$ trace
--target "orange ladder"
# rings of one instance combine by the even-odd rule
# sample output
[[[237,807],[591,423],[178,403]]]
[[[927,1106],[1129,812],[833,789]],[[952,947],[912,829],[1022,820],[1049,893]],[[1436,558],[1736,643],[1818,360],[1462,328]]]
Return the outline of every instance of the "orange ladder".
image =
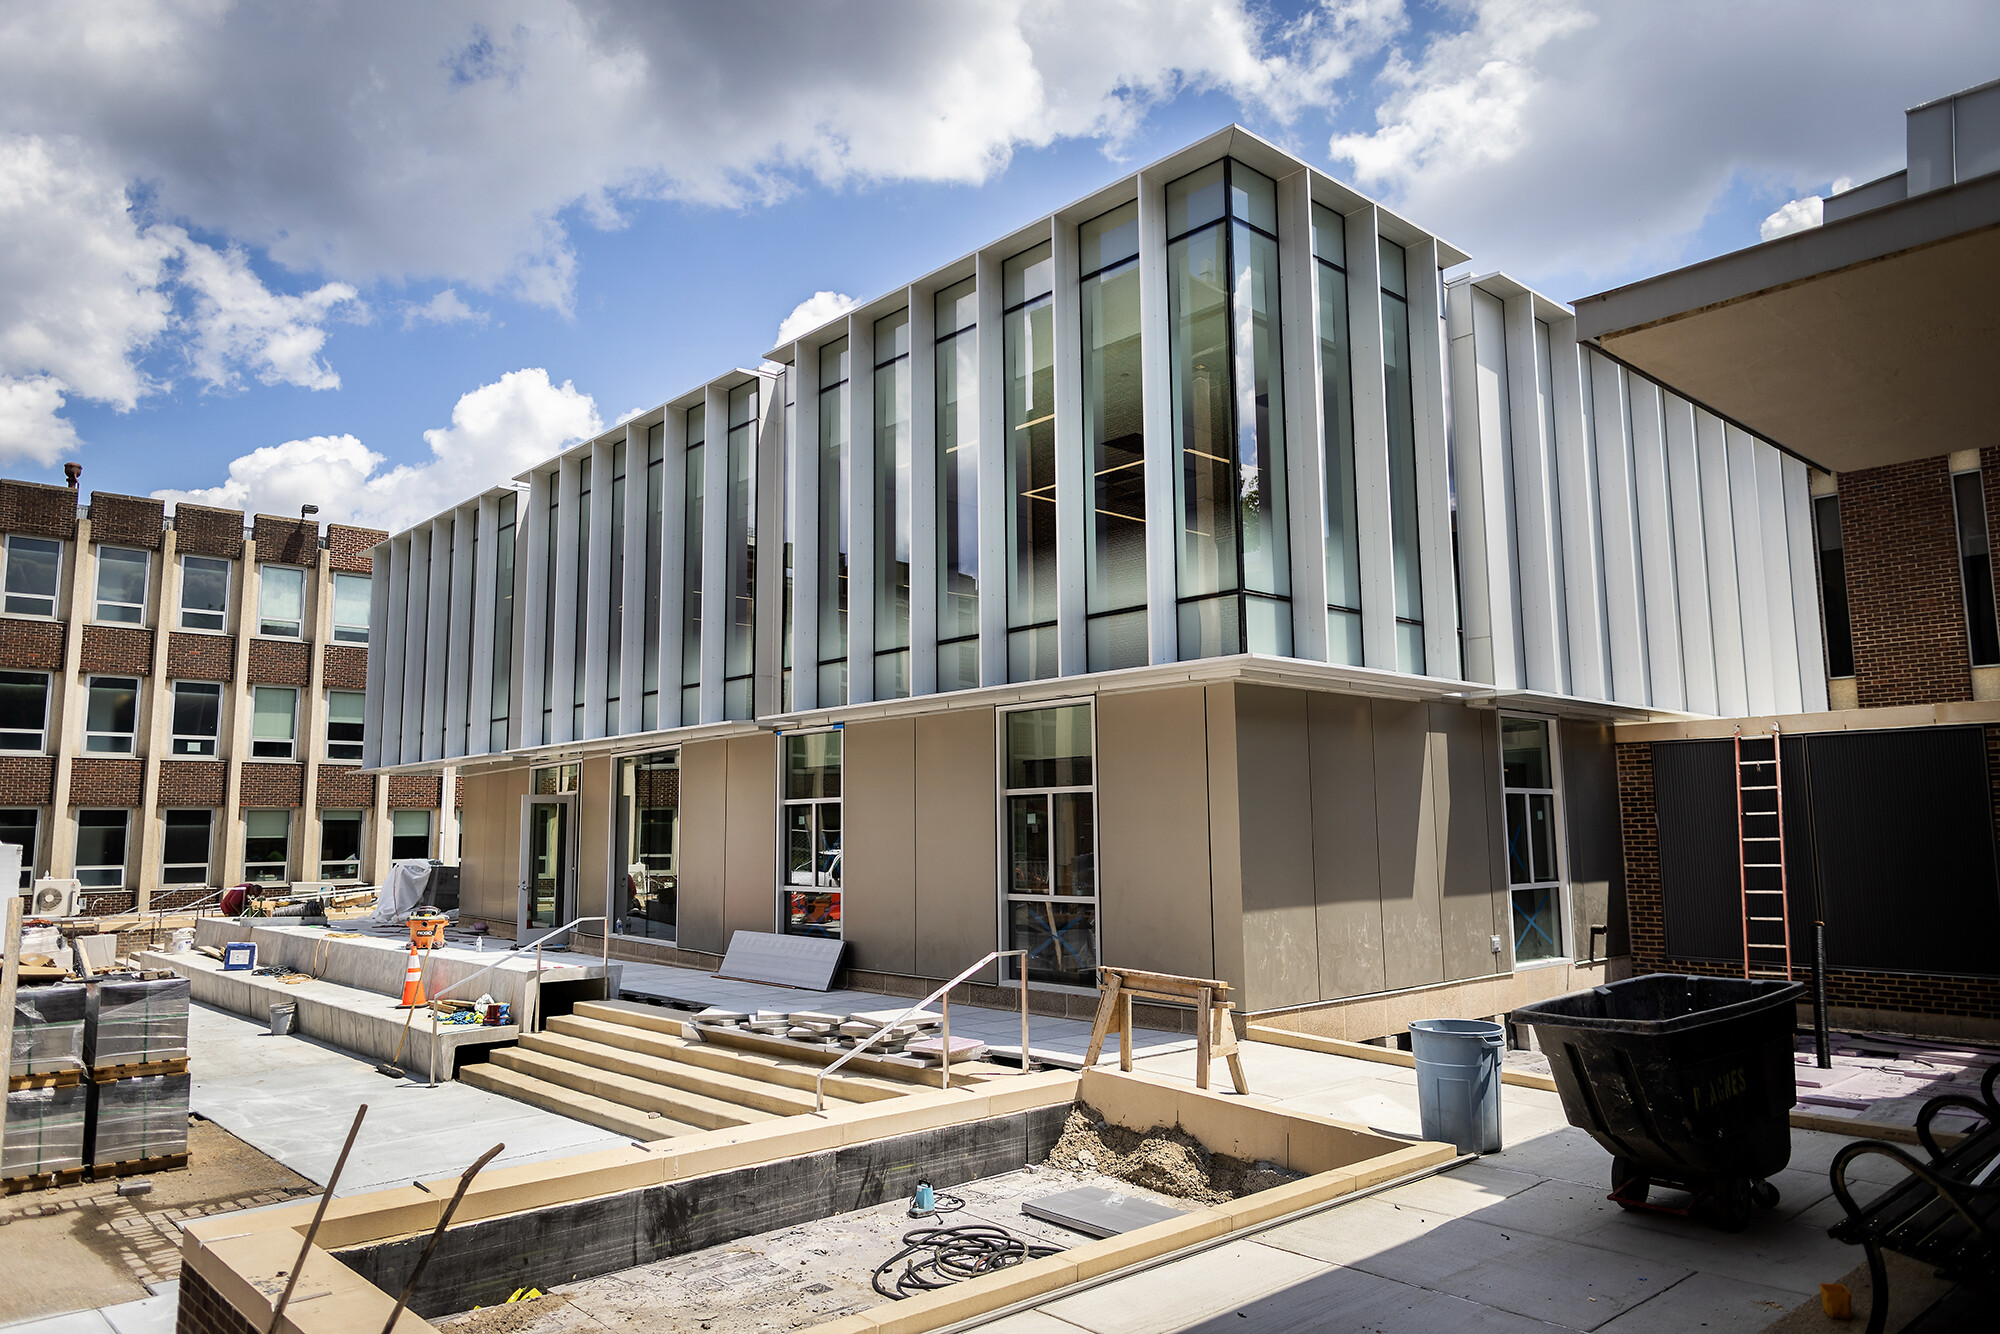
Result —
[[[1792,968],[1787,875],[1784,842],[1783,783],[1778,726],[1774,721],[1769,736],[1745,738],[1739,726],[1734,735],[1739,868],[1743,921],[1743,975],[1747,978],[1792,978]]]

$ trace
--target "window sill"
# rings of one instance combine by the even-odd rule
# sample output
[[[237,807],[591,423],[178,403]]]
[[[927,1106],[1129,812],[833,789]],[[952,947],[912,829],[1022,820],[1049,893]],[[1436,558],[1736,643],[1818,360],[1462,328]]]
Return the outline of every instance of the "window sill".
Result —
[[[1576,961],[1567,956],[1514,962],[1512,972],[1524,972],[1556,967],[1571,966]]]
[[[189,627],[185,625],[181,625],[172,629],[169,633],[175,633],[222,638],[231,636],[231,632],[226,629],[210,629]]]

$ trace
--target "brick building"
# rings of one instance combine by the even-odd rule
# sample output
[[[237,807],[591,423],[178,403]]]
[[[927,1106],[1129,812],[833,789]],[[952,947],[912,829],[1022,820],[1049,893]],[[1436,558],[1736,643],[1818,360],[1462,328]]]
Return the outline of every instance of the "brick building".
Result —
[[[184,903],[242,881],[379,883],[393,857],[436,855],[441,833],[439,781],[414,786],[361,772],[362,706],[367,674],[370,549],[383,535],[369,530],[182,504],[170,517],[159,500],[96,492],[85,507],[73,488],[4,479],[0,491],[0,841],[19,843],[34,874],[82,880],[85,913]]]

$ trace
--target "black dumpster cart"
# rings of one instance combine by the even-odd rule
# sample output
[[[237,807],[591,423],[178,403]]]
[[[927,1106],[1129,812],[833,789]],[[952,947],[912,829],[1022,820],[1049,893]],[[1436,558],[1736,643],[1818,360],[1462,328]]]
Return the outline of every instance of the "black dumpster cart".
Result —
[[[1624,1208],[1703,1216],[1732,1232],[1747,1225],[1755,1208],[1776,1206],[1779,1192],[1766,1180],[1788,1165],[1791,1149],[1789,1114],[1795,1100],[1795,1005],[1802,983],[1675,974],[1648,974],[1541,1001],[1513,1011],[1510,1020],[1535,1027],[1570,1123],[1587,1131],[1613,1155],[1611,1199]],[[1691,1198],[1686,1204],[1670,1205],[1648,1199],[1654,1185],[1685,1191]]]

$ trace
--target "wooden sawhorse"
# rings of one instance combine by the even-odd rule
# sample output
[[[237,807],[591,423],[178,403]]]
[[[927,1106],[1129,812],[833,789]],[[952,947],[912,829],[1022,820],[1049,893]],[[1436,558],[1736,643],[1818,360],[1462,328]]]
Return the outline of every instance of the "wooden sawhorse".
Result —
[[[1196,1011],[1196,1087],[1205,1090],[1209,1088],[1211,1063],[1218,1058],[1226,1058],[1237,1094],[1249,1092],[1231,1016],[1233,1009],[1227,982],[1116,968],[1099,968],[1101,997],[1084,1061],[1085,1068],[1095,1067],[1114,1021],[1121,1040],[1120,1069],[1132,1071],[1132,998],[1194,1004]]]

